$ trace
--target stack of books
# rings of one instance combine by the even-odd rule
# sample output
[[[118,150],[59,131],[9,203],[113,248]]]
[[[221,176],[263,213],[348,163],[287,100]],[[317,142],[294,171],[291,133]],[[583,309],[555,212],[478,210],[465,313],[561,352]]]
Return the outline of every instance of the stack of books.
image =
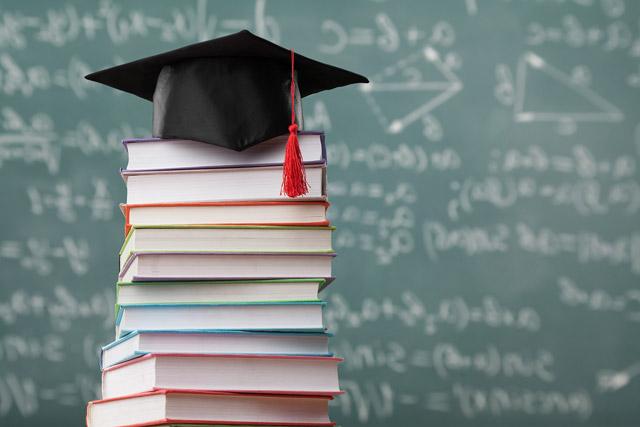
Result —
[[[102,348],[102,400],[88,403],[87,424],[92,427],[173,425],[177,424],[331,426],[327,403],[339,392],[337,359],[330,353],[323,320],[323,304],[318,295],[332,280],[332,230],[326,216],[326,152],[322,133],[301,132],[299,138],[309,189],[308,195],[293,199],[281,195],[282,164],[287,134],[239,152],[189,140],[149,139],[125,140],[129,161],[122,174],[127,187],[127,203],[123,205],[126,237],[119,255],[120,272],[117,287],[116,340]]]

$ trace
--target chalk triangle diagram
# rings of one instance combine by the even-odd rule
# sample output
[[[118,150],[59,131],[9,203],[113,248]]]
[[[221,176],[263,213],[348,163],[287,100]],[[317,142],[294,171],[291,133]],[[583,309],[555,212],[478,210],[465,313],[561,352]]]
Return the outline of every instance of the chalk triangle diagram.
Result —
[[[577,82],[569,75],[555,68],[539,56],[531,52],[527,52],[519,60],[516,73],[516,97],[514,105],[514,117],[516,122],[563,122],[567,121],[580,122],[614,122],[621,121],[624,117],[623,113],[618,108],[588,87]]]
[[[361,91],[381,126],[389,133],[399,133],[412,123],[422,118],[462,90],[463,84],[442,60],[439,54],[434,48],[428,46],[400,60],[371,77],[371,83],[361,86]]]

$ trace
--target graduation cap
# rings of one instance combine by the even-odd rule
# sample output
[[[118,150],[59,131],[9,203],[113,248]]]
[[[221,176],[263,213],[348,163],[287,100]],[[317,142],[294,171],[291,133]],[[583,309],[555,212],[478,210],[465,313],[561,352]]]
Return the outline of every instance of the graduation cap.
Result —
[[[307,186],[297,138],[297,125],[302,117],[298,98],[322,91],[357,83],[368,83],[367,77],[305,57],[244,30],[237,33],[187,46],[92,73],[85,78],[132,94],[153,102],[153,137],[191,139],[239,151],[289,131],[289,139],[286,147],[283,172],[283,192],[292,197],[306,194]]]

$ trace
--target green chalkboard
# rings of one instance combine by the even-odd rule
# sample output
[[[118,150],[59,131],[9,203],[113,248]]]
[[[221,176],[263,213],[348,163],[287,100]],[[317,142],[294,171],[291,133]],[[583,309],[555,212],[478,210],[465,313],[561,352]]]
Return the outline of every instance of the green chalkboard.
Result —
[[[330,215],[335,226],[335,281],[327,292],[326,320],[335,334],[333,349],[346,358],[340,373],[345,394],[332,403],[332,417],[342,426],[631,426],[640,424],[640,186],[638,166],[640,151],[640,3],[631,0],[281,1],[46,1],[2,0],[0,10],[0,426],[83,425],[84,403],[99,395],[97,348],[112,339],[114,284],[123,222],[116,205],[126,197],[118,171],[126,159],[119,140],[150,135],[151,105],[81,79],[89,71],[246,28],[304,54],[368,75],[373,83],[316,95],[304,100],[305,127],[328,132]]]

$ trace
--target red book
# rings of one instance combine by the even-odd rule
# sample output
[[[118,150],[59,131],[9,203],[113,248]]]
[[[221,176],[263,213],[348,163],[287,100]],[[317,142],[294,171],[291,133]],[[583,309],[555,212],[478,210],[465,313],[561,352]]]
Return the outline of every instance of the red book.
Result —
[[[259,355],[189,354],[150,354],[104,369],[102,377],[102,395],[104,399],[162,389],[215,391],[253,393],[330,395],[340,394],[337,365],[342,359],[332,357],[308,356]]]
[[[328,403],[331,397],[323,396],[248,394],[197,391],[192,390],[160,390],[152,392],[88,402],[86,420],[88,427],[137,427],[173,424],[213,424],[236,425],[321,426],[334,426],[328,416]]]

